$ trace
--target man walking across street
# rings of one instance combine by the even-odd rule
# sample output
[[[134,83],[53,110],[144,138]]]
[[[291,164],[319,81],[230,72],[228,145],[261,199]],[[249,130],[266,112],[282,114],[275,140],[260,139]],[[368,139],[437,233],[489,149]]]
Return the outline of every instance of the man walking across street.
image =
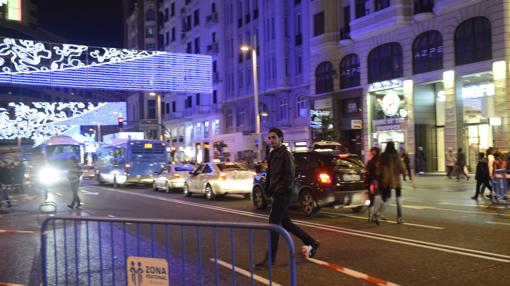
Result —
[[[303,243],[311,249],[308,253],[309,258],[314,256],[319,246],[319,242],[315,240],[291,221],[288,213],[288,209],[294,184],[295,175],[294,160],[292,155],[283,144],[283,132],[277,128],[273,128],[269,130],[268,140],[273,150],[269,153],[268,167],[265,184],[265,189],[267,193],[272,195],[273,199],[272,207],[269,217],[269,223],[279,225],[302,240]],[[267,251],[264,259],[255,265],[255,269],[261,269],[274,265],[275,260],[278,247],[279,235],[277,232],[271,232],[271,249]]]
[[[71,204],[67,206],[71,209],[76,208],[74,207],[79,208],[82,204],[81,205],[80,199],[78,195],[81,176],[81,171],[80,164],[78,160],[75,156],[72,156],[72,157],[68,159],[68,178],[71,188],[71,190],[73,194],[73,199],[71,203]]]

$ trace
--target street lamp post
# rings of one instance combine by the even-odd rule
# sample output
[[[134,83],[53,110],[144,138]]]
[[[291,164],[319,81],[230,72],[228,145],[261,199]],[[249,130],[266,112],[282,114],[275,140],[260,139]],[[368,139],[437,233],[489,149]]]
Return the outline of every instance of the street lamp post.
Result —
[[[256,42],[257,43],[256,35],[253,36],[252,46],[246,45],[241,46],[241,51],[245,52],[245,53],[251,50],[252,56],[252,62],[253,82],[254,100],[255,122],[255,127],[256,139],[258,142],[257,146],[256,157],[257,161],[261,161],[262,157],[261,155],[262,147],[261,127],[261,123],[259,109],[259,100],[258,83],[257,60]]]

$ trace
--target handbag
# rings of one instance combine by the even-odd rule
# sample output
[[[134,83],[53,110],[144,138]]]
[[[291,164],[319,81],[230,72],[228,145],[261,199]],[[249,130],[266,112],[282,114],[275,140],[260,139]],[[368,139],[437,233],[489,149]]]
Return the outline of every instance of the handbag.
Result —
[[[379,193],[379,182],[375,180],[374,180],[370,183],[369,188],[369,190],[371,194],[376,195],[380,194]]]

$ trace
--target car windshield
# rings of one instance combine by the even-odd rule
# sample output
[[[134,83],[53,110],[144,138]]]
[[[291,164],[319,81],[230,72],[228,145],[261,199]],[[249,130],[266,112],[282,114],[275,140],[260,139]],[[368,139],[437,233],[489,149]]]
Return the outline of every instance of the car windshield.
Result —
[[[248,170],[247,168],[239,164],[235,163],[221,163],[217,165],[221,172],[222,171],[226,171],[243,170]]]
[[[174,170],[177,172],[178,172],[187,171],[185,172],[193,171],[193,166],[189,165],[176,165],[178,166],[174,166]]]

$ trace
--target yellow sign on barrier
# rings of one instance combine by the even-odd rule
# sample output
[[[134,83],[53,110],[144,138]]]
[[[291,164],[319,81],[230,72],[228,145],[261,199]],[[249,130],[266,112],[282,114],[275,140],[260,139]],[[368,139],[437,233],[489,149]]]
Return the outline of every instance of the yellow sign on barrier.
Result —
[[[168,263],[166,259],[156,258],[140,257],[132,256],[128,256],[126,262],[127,286],[162,285],[168,285],[169,281],[169,274]]]

